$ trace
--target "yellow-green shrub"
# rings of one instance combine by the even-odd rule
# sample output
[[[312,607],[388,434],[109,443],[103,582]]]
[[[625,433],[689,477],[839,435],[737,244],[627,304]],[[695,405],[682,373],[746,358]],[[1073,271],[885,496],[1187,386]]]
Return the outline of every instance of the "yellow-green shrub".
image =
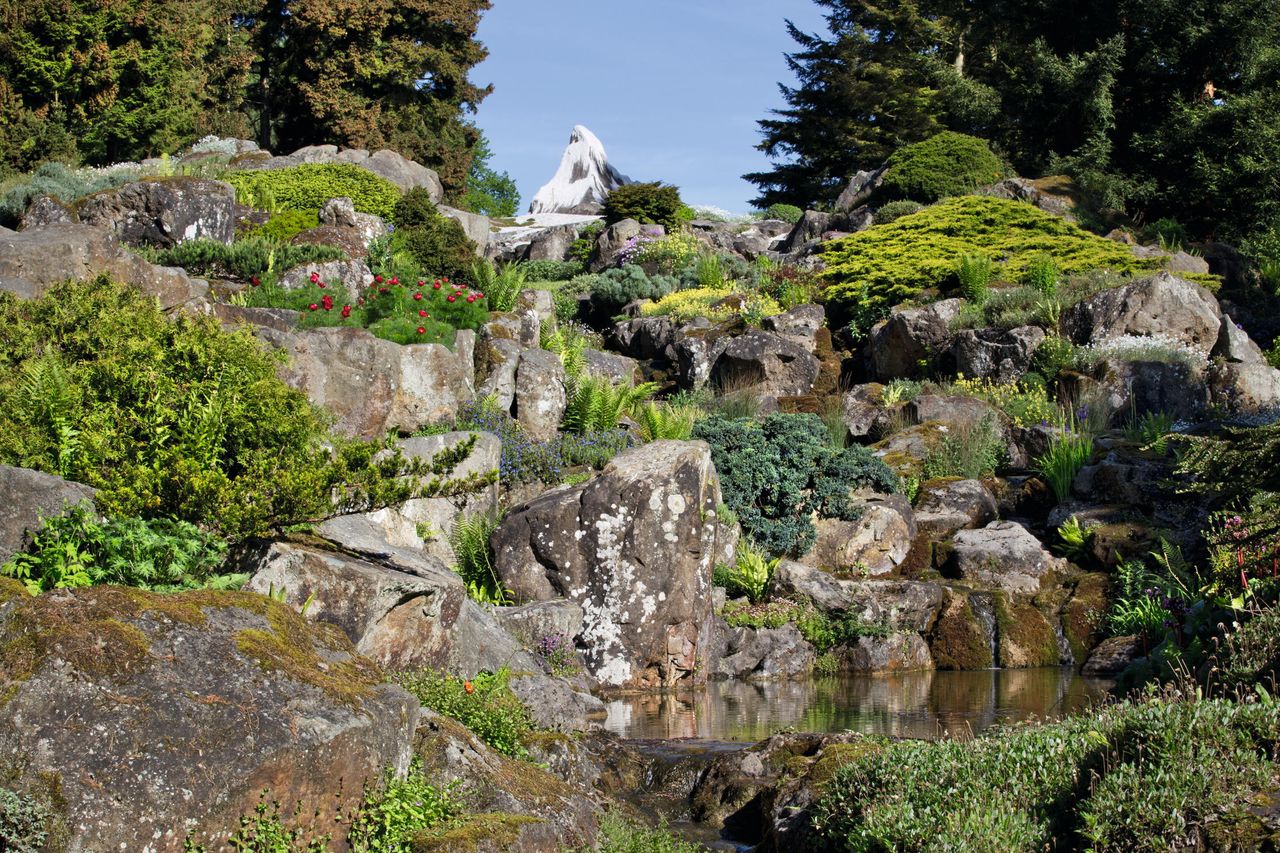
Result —
[[[389,218],[401,193],[394,184],[374,173],[353,164],[333,163],[329,164],[303,164],[285,169],[232,172],[223,179],[237,189],[238,196],[249,194],[259,198],[265,195],[273,199],[277,207],[284,210],[303,211],[320,209],[331,198],[350,197],[357,211]]]
[[[761,294],[742,294],[726,287],[722,288],[695,288],[671,293],[656,302],[646,305],[642,309],[643,316],[670,316],[674,322],[686,322],[697,317],[704,317],[714,322],[720,322],[739,315],[749,315],[753,318],[772,316],[783,313],[782,307],[771,297]]]

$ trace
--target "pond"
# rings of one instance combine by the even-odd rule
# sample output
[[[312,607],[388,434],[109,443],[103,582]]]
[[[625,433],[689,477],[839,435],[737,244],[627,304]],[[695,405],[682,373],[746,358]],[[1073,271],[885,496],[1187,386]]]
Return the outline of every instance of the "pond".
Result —
[[[1083,678],[1070,669],[1050,669],[918,672],[876,676],[844,676],[785,682],[713,682],[701,688],[617,698],[607,702],[608,716],[604,728],[626,738],[646,739],[692,738],[724,742],[754,742],[786,729],[808,732],[855,732],[898,737],[929,738],[975,734],[993,725],[1034,718],[1054,719],[1104,700],[1110,681]]]

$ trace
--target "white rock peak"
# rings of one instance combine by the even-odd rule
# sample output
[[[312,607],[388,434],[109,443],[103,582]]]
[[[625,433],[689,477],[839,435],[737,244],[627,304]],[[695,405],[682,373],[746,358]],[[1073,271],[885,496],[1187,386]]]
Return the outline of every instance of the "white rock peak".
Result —
[[[615,188],[633,182],[609,164],[603,144],[587,127],[578,125],[573,128],[569,144],[565,150],[559,167],[553,178],[537,192],[530,206],[530,214],[556,213],[595,214],[600,213],[605,198]]]

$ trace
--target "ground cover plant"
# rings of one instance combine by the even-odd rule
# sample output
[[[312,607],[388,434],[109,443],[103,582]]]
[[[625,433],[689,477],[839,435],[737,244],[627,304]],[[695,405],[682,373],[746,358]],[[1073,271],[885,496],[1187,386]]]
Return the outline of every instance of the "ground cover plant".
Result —
[[[534,729],[527,710],[509,688],[509,672],[480,673],[470,680],[428,670],[398,674],[394,680],[411,693],[427,708],[455,719],[495,750],[512,758],[526,758],[528,754],[522,739]]]
[[[302,212],[317,210],[331,199],[345,197],[351,199],[357,211],[391,219],[401,195],[400,190],[388,180],[358,166],[342,163],[307,163],[283,169],[234,171],[227,174],[223,179],[235,188],[242,203],[267,201],[270,206],[263,209],[289,210]]]

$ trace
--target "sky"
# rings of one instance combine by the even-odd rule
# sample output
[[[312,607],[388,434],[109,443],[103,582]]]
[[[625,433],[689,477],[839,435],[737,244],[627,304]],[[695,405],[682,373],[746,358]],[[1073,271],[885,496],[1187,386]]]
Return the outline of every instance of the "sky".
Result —
[[[717,206],[735,212],[747,212],[756,189],[739,176],[768,168],[768,159],[753,147],[761,140],[756,122],[784,104],[777,83],[794,83],[783,54],[796,48],[784,27],[787,17],[809,33],[825,31],[819,8],[810,0],[647,0],[635,4],[611,0],[496,0],[481,22],[478,36],[491,52],[488,60],[472,69],[472,81],[495,86],[473,118],[489,139],[494,155],[490,166],[515,178],[526,209],[534,194],[555,172],[574,125],[583,123],[602,140],[612,164],[633,180],[660,180],[678,186],[686,203]]]

